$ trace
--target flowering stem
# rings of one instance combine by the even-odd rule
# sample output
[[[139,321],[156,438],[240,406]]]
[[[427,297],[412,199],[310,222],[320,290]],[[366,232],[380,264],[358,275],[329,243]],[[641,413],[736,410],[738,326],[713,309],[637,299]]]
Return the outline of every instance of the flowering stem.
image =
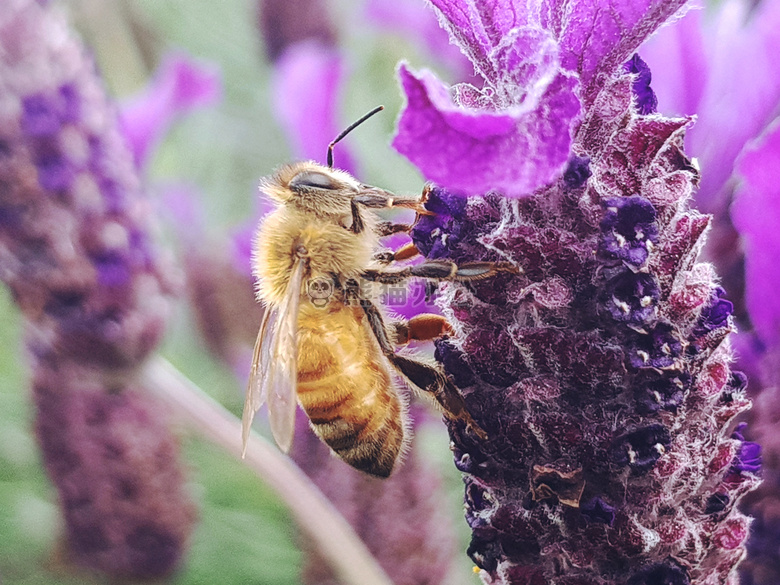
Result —
[[[257,434],[252,434],[244,461],[286,504],[300,527],[318,547],[322,555],[342,582],[347,585],[393,585],[391,581],[347,522],[322,493],[293,462]],[[172,407],[175,413],[206,438],[222,447],[237,459],[241,458],[241,422],[163,358],[155,357],[145,366],[140,381],[145,388]]]

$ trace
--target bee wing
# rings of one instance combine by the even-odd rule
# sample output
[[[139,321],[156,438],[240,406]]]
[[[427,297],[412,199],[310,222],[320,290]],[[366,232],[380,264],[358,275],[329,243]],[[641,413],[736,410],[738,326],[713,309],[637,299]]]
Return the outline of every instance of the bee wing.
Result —
[[[266,306],[262,319],[258,335],[254,347],[252,360],[242,419],[242,457],[245,456],[252,422],[255,414],[267,399],[268,387],[267,383],[270,364],[270,350],[273,344],[272,333],[278,320],[279,309],[271,306]]]
[[[288,451],[292,444],[297,400],[297,323],[304,269],[304,262],[298,259],[294,264],[285,297],[278,307],[266,307],[254,349],[242,420],[243,455],[245,454],[254,415],[267,399],[272,433],[281,450]]]
[[[297,351],[298,317],[304,269],[304,262],[298,258],[293,267],[285,298],[280,307],[278,318],[274,331],[274,337],[270,352],[270,366],[268,370],[267,381],[269,414],[272,434],[280,449],[286,452],[290,449],[294,433],[295,417],[297,402]]]

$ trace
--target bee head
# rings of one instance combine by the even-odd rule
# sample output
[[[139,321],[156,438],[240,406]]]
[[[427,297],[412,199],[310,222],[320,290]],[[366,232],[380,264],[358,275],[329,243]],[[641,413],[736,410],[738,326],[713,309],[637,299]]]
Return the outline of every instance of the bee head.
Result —
[[[347,172],[327,167],[311,161],[305,161],[282,166],[270,177],[263,180],[260,186],[261,191],[279,203],[323,216],[340,217],[351,213],[352,200],[355,196],[370,193],[385,192],[378,188],[360,183]]]
[[[344,130],[329,144],[327,152],[327,167],[312,161],[299,162],[283,166],[272,176],[263,180],[260,185],[261,192],[287,206],[291,206],[324,218],[336,219],[342,223],[351,225],[352,219],[357,220],[360,212],[353,199],[359,195],[385,196],[392,198],[392,194],[381,189],[360,183],[347,172],[333,168],[333,147],[354,129],[385,108],[380,105],[370,111]]]

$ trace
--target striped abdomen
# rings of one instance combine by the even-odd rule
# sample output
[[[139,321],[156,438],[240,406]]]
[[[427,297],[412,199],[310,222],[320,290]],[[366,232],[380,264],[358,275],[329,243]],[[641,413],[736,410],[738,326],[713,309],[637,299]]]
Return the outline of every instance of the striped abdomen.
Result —
[[[308,303],[302,303],[299,317],[298,368],[298,400],[308,416],[317,435],[343,460],[357,469],[376,476],[385,477],[389,476],[404,444],[404,407],[397,393],[391,376],[368,327],[363,323],[364,315],[359,307],[348,307],[332,301],[327,307],[317,308]]]

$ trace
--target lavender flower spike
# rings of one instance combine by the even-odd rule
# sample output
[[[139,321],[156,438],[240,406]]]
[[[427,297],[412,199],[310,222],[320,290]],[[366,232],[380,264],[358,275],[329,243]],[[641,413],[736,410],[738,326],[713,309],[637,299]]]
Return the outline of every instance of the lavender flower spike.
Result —
[[[0,275],[25,316],[27,344],[33,366],[33,394],[36,406],[36,429],[46,468],[56,486],[63,511],[69,553],[76,563],[122,578],[157,578],[173,571],[181,560],[192,525],[193,513],[178,463],[177,446],[157,408],[133,383],[133,373],[155,347],[162,334],[171,292],[170,267],[158,257],[147,230],[149,208],[142,195],[132,156],[118,132],[116,118],[84,48],[72,38],[62,18],[43,3],[32,0],[8,0],[0,13]]]
[[[556,2],[542,2],[542,23],[560,37],[560,66],[577,69],[584,111],[573,127],[570,161],[557,180],[517,202],[493,192],[465,199],[442,186],[430,188],[427,206],[437,214],[446,209],[446,222],[433,217],[417,224],[411,235],[423,253],[456,261],[513,261],[523,272],[468,284],[442,286],[442,305],[457,334],[437,342],[436,357],[462,390],[471,413],[489,437],[483,441],[459,422],[448,422],[457,467],[464,473],[466,519],[473,533],[468,553],[490,585],[626,585],[711,585],[737,582],[735,568],[744,556],[750,521],[736,507],[743,495],[758,485],[759,447],[733,432],[733,417],[749,408],[743,375],[730,371],[733,305],[725,299],[711,265],[696,262],[709,219],[688,207],[700,176],[683,151],[684,134],[691,121],[642,113],[650,76],[631,57],[638,44],[680,4],[636,0],[617,2],[568,2],[565,23]],[[496,27],[535,20],[520,2],[492,3],[492,11],[477,12],[467,0],[436,1],[453,35],[479,59],[484,42],[497,39]],[[492,62],[495,75],[511,76],[507,62]],[[523,164],[504,152],[503,165]],[[453,172],[467,173],[466,165],[453,164]]]

